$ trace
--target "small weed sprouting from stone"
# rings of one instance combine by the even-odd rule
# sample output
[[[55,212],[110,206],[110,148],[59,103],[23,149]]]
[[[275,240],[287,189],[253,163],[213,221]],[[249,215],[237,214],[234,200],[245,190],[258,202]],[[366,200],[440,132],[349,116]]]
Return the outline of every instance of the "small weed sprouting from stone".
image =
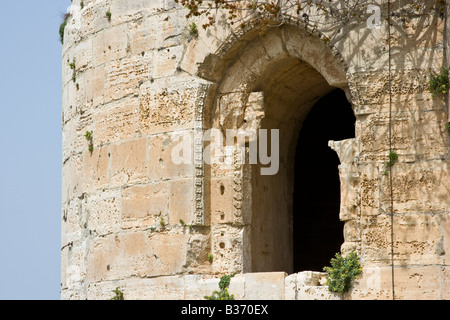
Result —
[[[329,291],[334,292],[341,294],[345,293],[350,289],[353,282],[362,272],[362,269],[358,260],[357,254],[355,252],[351,252],[345,258],[341,256],[341,254],[337,253],[334,258],[330,259],[331,267],[324,267],[324,271],[328,274],[326,277]]]
[[[86,131],[85,135],[84,136],[87,141],[88,141],[89,145],[88,144],[88,149],[92,155],[93,149],[94,151],[93,138],[93,132],[91,131]]]
[[[75,57],[71,63],[69,63],[69,67],[71,68],[72,72],[72,80],[75,84],[76,80],[76,62]]]
[[[449,73],[447,68],[443,67],[439,75],[431,71],[430,72],[428,84],[429,84],[429,90],[432,95],[433,98],[440,97],[438,96],[443,96],[448,93],[449,87]]]
[[[196,37],[194,38],[198,37],[198,31],[197,26],[193,21],[189,26],[189,33],[191,37]]]
[[[219,285],[219,291],[215,290],[212,294],[211,296],[204,296],[205,299],[210,300],[234,300],[234,294],[230,295],[228,291],[228,287],[230,284],[231,278],[235,276],[235,274],[231,274],[233,275],[225,275],[220,278]]]
[[[389,159],[390,160],[386,162],[387,167],[391,167],[394,166],[394,165],[398,159],[398,155],[393,151],[390,151],[389,156],[388,154]]]
[[[118,286],[113,292],[115,293],[115,296],[109,300],[126,300],[124,299],[124,295],[123,293]]]
[[[64,35],[65,29],[69,20],[71,16],[71,14],[69,13],[67,13],[63,15],[63,21],[60,25],[59,30],[60,40],[61,44],[64,44]]]
[[[163,217],[160,217],[159,223],[162,229],[163,228],[164,229],[166,225],[166,224]]]

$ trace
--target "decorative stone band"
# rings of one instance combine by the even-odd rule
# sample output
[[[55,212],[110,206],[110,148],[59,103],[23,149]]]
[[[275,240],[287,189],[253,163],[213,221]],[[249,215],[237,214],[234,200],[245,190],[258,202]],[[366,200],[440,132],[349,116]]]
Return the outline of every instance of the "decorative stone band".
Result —
[[[205,186],[204,175],[203,142],[203,118],[206,96],[209,85],[205,84],[201,84],[198,90],[197,94],[195,111],[194,132],[194,143],[193,148],[195,172],[194,186],[195,194],[195,212],[192,223],[195,225],[204,225],[205,221],[204,214],[204,188]]]

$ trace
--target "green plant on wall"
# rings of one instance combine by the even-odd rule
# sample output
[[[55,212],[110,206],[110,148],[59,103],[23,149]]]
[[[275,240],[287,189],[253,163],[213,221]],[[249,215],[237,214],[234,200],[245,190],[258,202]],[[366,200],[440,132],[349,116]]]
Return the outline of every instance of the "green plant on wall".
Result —
[[[76,80],[76,60],[77,59],[73,58],[73,61],[69,63],[69,67],[71,68],[72,72],[72,80],[75,84]]]
[[[88,146],[88,150],[92,153],[94,149],[93,142],[93,132],[91,131],[86,131],[85,135],[84,136],[86,140],[87,140],[89,144]]]
[[[113,289],[113,293],[115,293],[115,296],[109,300],[126,300],[124,299],[124,295],[123,293],[118,286],[114,291]]]
[[[218,290],[213,291],[212,295],[208,296],[203,297],[208,300],[234,300],[234,294],[229,295],[228,289],[231,279],[231,278],[235,276],[235,274],[231,274],[233,275],[225,275],[220,278],[219,285],[219,290],[217,291]]]
[[[189,32],[190,36],[194,37],[198,37],[198,31],[197,26],[193,21],[189,26]]]
[[[398,155],[394,151],[390,151],[389,156],[388,154],[389,161],[386,162],[386,164],[388,167],[392,167],[396,163],[398,159]]]
[[[70,13],[66,13],[63,18],[63,22],[60,24],[59,31],[60,38],[61,44],[64,44],[64,35],[65,29],[69,20],[71,16],[71,14]]]
[[[350,289],[353,282],[362,272],[361,266],[358,260],[357,254],[355,252],[351,252],[344,258],[340,253],[336,253],[335,258],[330,259],[331,267],[324,267],[324,271],[328,274],[326,277],[329,291],[334,292],[341,294],[345,293]]]
[[[450,133],[450,122],[448,123],[446,123],[445,127],[448,133]]]
[[[444,66],[439,74],[437,74],[431,71],[430,72],[428,84],[429,84],[429,90],[432,94],[433,98],[446,95],[448,93],[449,87],[449,76],[448,69]]]

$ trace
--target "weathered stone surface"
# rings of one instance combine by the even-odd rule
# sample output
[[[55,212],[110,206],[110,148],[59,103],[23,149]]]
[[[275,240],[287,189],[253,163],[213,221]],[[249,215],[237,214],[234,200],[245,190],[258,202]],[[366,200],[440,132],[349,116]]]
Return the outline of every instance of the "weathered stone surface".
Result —
[[[66,299],[110,299],[117,285],[123,289],[126,299],[200,299],[216,290],[220,275],[238,273],[231,281],[230,292],[240,299],[392,299],[391,263],[394,259],[396,299],[449,299],[450,205],[449,136],[444,125],[450,120],[445,99],[432,97],[428,89],[429,70],[440,71],[450,42],[444,28],[445,21],[433,10],[411,17],[394,27],[388,40],[386,22],[378,29],[366,28],[364,23],[346,26],[336,38],[332,30],[321,26],[313,30],[304,25],[285,22],[283,26],[268,28],[264,34],[251,27],[242,28],[226,23],[223,10],[216,13],[217,23],[207,30],[200,27],[208,18],[196,17],[198,37],[190,34],[186,10],[171,0],[136,1],[124,0],[83,0],[74,0],[65,34],[62,61],[62,205],[61,298]],[[305,118],[317,101],[337,87],[344,90],[356,117],[354,138],[328,144],[339,156],[340,193],[340,219],[344,221],[342,253],[357,251],[364,272],[349,292],[341,296],[329,292],[322,273],[308,272],[292,273],[293,203],[295,146]],[[202,151],[206,143],[199,138],[209,128],[250,130],[279,129],[279,172],[272,176],[260,175],[263,164],[242,165],[234,158],[226,165],[205,163]],[[398,160],[391,169],[386,164],[391,149],[398,154]],[[93,131],[93,150],[89,151],[85,131]],[[251,137],[245,141],[247,156],[253,141]],[[391,204],[394,224],[391,229]]]
[[[245,275],[245,288],[246,296],[245,296],[247,300],[284,300],[284,296],[285,292],[284,288],[285,284],[285,278],[286,274],[282,272],[272,273],[250,273]]]
[[[133,139],[139,137],[139,127],[138,116],[139,100],[136,98],[127,98],[116,102],[112,102],[96,109],[93,117],[95,124],[95,128],[93,132],[96,144],[104,145],[105,144],[111,144],[120,141]]]
[[[108,154],[108,158],[111,158],[110,171],[110,182],[114,185],[121,185],[142,182],[147,179],[148,157],[148,142],[146,138],[142,138],[137,140],[132,140],[118,144],[112,145]]]
[[[178,132],[169,134],[170,133],[149,137],[149,179],[152,181],[158,181],[167,178],[173,179],[175,178],[192,177],[194,173],[193,160],[193,155],[187,155],[183,154],[183,150],[191,150],[188,146],[192,145],[188,143],[186,149],[183,146],[183,138],[188,139],[185,141],[189,142],[193,141],[191,132]],[[179,147],[182,146],[182,151],[176,153],[178,149],[173,151],[175,147]],[[187,161],[182,160],[187,156]]]
[[[152,225],[156,225],[160,217],[165,217],[168,213],[169,200],[167,183],[158,183],[160,184],[138,185],[126,188],[122,191],[122,228],[145,227]]]
[[[90,192],[102,187],[106,187],[109,182],[109,146],[102,146],[104,147],[94,148],[92,153],[87,150],[83,152],[83,172],[84,188],[85,192]]]
[[[140,131],[144,135],[164,132],[168,132],[192,127],[194,115],[197,92],[196,85],[189,83],[190,79],[175,80],[161,81],[156,80],[142,85],[140,89],[139,121]]]

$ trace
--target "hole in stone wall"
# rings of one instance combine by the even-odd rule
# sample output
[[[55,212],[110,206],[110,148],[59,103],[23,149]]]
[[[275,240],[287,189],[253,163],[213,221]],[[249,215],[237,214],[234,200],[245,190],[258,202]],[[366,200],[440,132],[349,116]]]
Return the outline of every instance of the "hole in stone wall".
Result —
[[[338,141],[355,137],[355,118],[351,106],[342,90],[338,89],[323,97],[311,110],[304,123],[298,139],[296,154],[294,191],[293,226],[294,272],[309,270],[316,271],[322,271],[324,266],[328,265],[331,258],[339,251],[343,241],[343,227],[344,223],[339,220],[340,202],[340,181],[338,169],[339,159],[335,151],[328,147],[328,140]]]
[[[224,195],[225,188],[223,184],[221,184],[220,189],[220,194],[223,195]]]

